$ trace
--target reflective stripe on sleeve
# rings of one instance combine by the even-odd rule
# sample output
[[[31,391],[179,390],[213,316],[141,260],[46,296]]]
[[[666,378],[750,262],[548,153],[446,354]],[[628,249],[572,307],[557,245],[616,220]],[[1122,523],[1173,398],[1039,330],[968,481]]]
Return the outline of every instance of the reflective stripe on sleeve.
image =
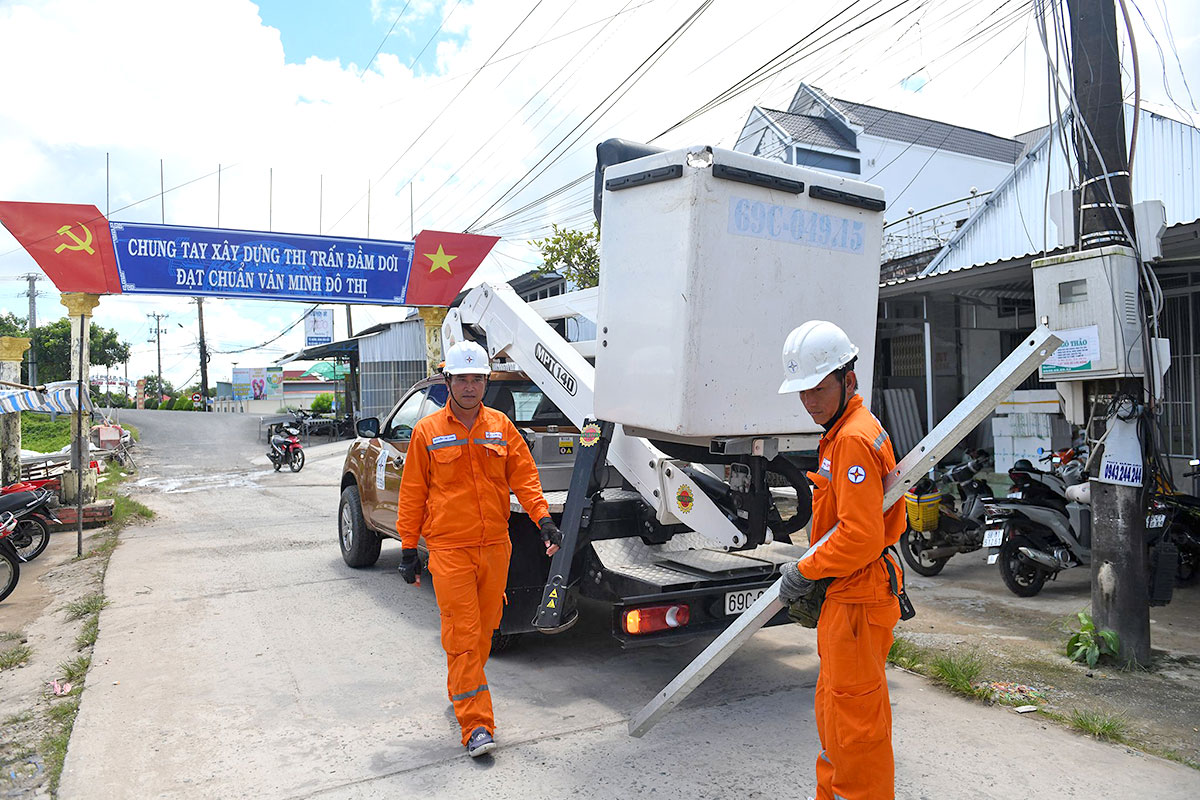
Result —
[[[888,434],[882,430],[878,437],[874,440],[873,445],[874,449],[878,452],[887,441],[888,439]]]
[[[802,562],[811,556],[819,547],[825,543],[838,528],[838,524],[836,524],[826,533],[802,555],[799,561]]]

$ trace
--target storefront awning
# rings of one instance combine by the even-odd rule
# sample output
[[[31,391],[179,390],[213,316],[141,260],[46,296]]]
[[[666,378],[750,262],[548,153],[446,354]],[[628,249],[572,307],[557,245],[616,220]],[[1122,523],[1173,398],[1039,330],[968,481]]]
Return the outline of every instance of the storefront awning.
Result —
[[[21,411],[33,411],[69,414],[75,413],[78,407],[78,385],[73,380],[49,384],[44,387],[45,391],[7,388],[0,389],[0,413],[13,413]],[[91,408],[90,398],[84,393],[84,410],[90,412]]]

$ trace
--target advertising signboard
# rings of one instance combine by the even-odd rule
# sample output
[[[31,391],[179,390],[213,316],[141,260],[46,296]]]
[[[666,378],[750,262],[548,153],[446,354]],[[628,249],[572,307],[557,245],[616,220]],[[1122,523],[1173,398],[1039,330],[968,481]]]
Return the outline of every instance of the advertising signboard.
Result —
[[[331,343],[333,339],[333,309],[314,309],[305,317],[305,347],[309,347]]]

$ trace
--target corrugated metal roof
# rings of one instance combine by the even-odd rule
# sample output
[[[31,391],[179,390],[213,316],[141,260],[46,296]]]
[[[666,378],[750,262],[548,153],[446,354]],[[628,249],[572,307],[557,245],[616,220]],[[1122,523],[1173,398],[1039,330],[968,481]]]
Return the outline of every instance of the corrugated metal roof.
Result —
[[[773,109],[761,108],[774,122],[791,137],[792,141],[835,150],[857,152],[855,145],[842,136],[826,118],[797,114]]]
[[[1038,253],[1057,246],[1057,231],[1047,217],[1047,161],[1049,165],[1049,194],[1068,189],[1075,170],[1074,160],[1066,161],[1056,138],[1048,135],[1048,130],[1005,180],[932,261],[923,275],[939,274]],[[1164,201],[1168,226],[1200,219],[1200,131],[1190,125],[1144,110],[1140,115],[1139,135],[1134,163],[1132,190],[1134,203],[1155,198]],[[1133,117],[1131,108],[1126,115],[1127,141]]]

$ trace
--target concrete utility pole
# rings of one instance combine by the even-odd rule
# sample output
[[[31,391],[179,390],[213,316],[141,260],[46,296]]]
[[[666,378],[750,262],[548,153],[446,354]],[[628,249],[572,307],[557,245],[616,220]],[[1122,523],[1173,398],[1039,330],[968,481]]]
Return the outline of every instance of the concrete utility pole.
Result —
[[[1134,229],[1115,10],[1114,0],[1066,0],[1071,22],[1072,88],[1079,110],[1075,144],[1080,155],[1080,184],[1075,217],[1080,220],[1079,241],[1082,250],[1114,245],[1134,246],[1132,239]],[[1141,488],[1091,481],[1093,524],[1091,551],[1093,621],[1099,629],[1114,629],[1120,639],[1120,661],[1148,665],[1150,658],[1149,604],[1146,565],[1143,492]],[[1143,380],[1126,378],[1118,380],[1118,389],[1142,402],[1145,396]]]
[[[208,380],[208,371],[207,367],[208,359],[204,329],[203,308],[203,298],[196,298],[198,314],[199,336],[200,373],[201,381],[201,411],[208,411],[207,401],[209,385]]]
[[[28,289],[26,293],[29,301],[29,307],[27,325],[27,331],[31,337],[37,325],[36,318],[36,299],[40,294],[36,288],[36,283],[42,277],[34,272],[21,276],[28,281]],[[27,363],[28,367],[27,382],[29,386],[37,386],[37,369],[36,352],[34,348],[30,347],[27,354]]]
[[[154,338],[149,340],[155,342],[157,346],[157,370],[158,382],[156,399],[158,403],[162,402],[163,387],[162,376],[161,344],[162,320],[168,317],[167,313],[147,313],[148,318],[155,319],[155,324],[152,333]]]

